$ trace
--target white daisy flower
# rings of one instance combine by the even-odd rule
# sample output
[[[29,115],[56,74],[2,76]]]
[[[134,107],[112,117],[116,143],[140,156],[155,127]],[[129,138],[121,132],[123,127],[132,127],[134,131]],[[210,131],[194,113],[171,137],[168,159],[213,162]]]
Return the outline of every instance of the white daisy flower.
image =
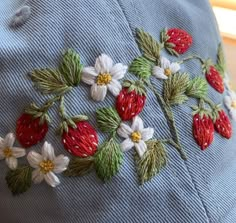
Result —
[[[232,91],[227,92],[230,94],[226,96],[225,95],[224,102],[224,103],[227,109],[229,110],[229,114],[231,118],[235,121],[236,121],[236,93]]]
[[[5,137],[4,139],[0,137],[0,160],[1,160],[5,159],[6,163],[10,169],[16,169],[18,164],[17,158],[18,158],[22,157],[26,155],[26,153],[25,149],[16,147],[13,147],[15,140],[15,135],[12,133],[8,133]]]
[[[161,60],[161,66],[154,66],[153,69],[153,75],[159,79],[168,79],[169,76],[173,74],[174,74],[180,70],[180,65],[177,63],[172,63],[166,58],[162,57]]]
[[[88,85],[92,85],[91,88],[91,96],[94,100],[99,101],[100,101],[104,100],[107,93],[107,89],[116,97],[119,93],[122,87],[119,81],[118,80],[122,79],[127,71],[128,67],[120,63],[118,63],[114,65],[112,59],[108,56],[104,54],[102,54],[96,59],[95,66],[96,67],[86,67],[83,69],[82,76],[82,81]]]
[[[152,128],[144,128],[143,123],[143,122],[140,117],[137,116],[133,118],[133,121],[131,127],[123,123],[121,123],[119,128],[118,128],[117,132],[122,138],[126,138],[125,139],[121,144],[121,147],[124,153],[125,152],[129,150],[133,147],[135,147],[137,152],[141,158],[147,149],[147,146],[145,142],[146,141],[152,138],[154,133],[154,129]]]
[[[45,142],[42,148],[42,150],[41,154],[37,153],[33,151],[29,152],[28,156],[27,157],[29,164],[35,169],[32,174],[32,179],[35,184],[40,184],[44,179],[50,186],[55,187],[60,184],[60,180],[58,178],[55,174],[60,173],[66,170],[69,163],[69,158],[63,155],[55,156],[54,151],[54,149],[51,144]]]

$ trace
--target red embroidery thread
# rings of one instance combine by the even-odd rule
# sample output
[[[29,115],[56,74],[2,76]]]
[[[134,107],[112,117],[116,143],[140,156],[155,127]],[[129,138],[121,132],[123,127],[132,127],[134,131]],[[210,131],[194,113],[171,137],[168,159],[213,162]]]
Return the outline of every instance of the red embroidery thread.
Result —
[[[146,97],[145,95],[142,95],[135,91],[136,90],[129,91],[129,88],[123,88],[119,94],[116,101],[116,108],[118,113],[123,121],[127,121],[138,115],[143,109],[144,105],[145,105]]]
[[[76,123],[77,128],[74,129],[70,126],[68,132],[64,132],[62,136],[62,142],[66,150],[76,156],[82,157],[93,156],[97,150],[98,141],[98,137],[96,132],[94,128],[86,121],[81,121]]]
[[[26,148],[30,147],[40,142],[46,135],[48,131],[48,125],[46,121],[44,123],[40,124],[40,118],[33,118],[33,116],[29,114],[24,113],[17,121],[16,130],[16,136],[21,145],[25,147]]]
[[[228,139],[230,139],[232,135],[232,126],[230,121],[228,117],[224,111],[222,110],[221,109],[218,113],[218,117],[215,122],[214,124],[215,128],[216,131],[222,136]]]
[[[172,28],[167,30],[167,34],[169,37],[169,39],[165,42],[170,43],[171,43],[175,45],[173,48],[177,53],[182,54],[186,52],[190,47],[191,46],[193,41],[191,35],[184,30],[176,28]]]
[[[214,89],[220,93],[223,93],[224,91],[224,85],[222,76],[220,74],[212,64],[211,66],[210,66],[208,71],[206,71],[206,78],[208,82]]]
[[[201,118],[200,114],[195,114],[193,118],[193,135],[195,140],[202,150],[205,150],[212,142],[214,138],[214,125],[212,119],[208,116],[204,114]]]

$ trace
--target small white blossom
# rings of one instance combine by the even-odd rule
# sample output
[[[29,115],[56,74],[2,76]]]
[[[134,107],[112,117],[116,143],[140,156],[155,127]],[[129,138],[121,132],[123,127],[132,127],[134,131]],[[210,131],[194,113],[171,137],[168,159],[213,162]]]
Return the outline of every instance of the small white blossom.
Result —
[[[82,76],[82,81],[88,85],[92,85],[91,88],[91,96],[94,100],[99,101],[101,101],[105,99],[108,90],[116,97],[119,93],[122,87],[119,81],[118,80],[122,79],[127,71],[128,67],[122,64],[123,63],[118,63],[114,65],[112,59],[108,56],[104,54],[102,54],[96,59],[95,66],[93,67],[86,67],[83,69]]]
[[[55,187],[60,184],[60,180],[58,178],[55,174],[60,173],[66,170],[69,163],[69,158],[63,155],[55,156],[54,151],[54,149],[51,144],[45,142],[42,148],[41,154],[38,153],[33,151],[29,152],[28,156],[27,157],[29,164],[35,169],[32,174],[32,178],[33,182],[37,184],[42,182],[44,179],[50,186]]]
[[[229,91],[227,96],[225,96],[224,101],[224,103],[226,107],[229,111],[229,114],[231,118],[235,121],[236,121],[236,93],[232,91]]]
[[[17,158],[18,158],[22,157],[26,155],[26,153],[25,149],[16,147],[13,147],[15,140],[15,135],[12,133],[10,133],[6,135],[4,139],[3,140],[0,136],[0,160],[1,160],[5,159],[6,163],[10,169],[16,169],[18,164]]]
[[[161,66],[154,66],[153,69],[153,74],[156,78],[161,79],[169,79],[167,78],[173,74],[177,73],[180,69],[180,65],[177,63],[172,63],[166,58],[162,57],[161,60]]]
[[[133,147],[135,147],[137,152],[141,158],[147,149],[147,146],[145,142],[146,141],[152,138],[154,133],[154,129],[152,128],[144,128],[143,123],[143,122],[140,117],[137,116],[133,118],[133,121],[131,127],[125,124],[126,123],[121,123],[119,128],[118,128],[117,132],[122,138],[126,138],[125,139],[121,144],[122,151],[125,152],[129,150]]]

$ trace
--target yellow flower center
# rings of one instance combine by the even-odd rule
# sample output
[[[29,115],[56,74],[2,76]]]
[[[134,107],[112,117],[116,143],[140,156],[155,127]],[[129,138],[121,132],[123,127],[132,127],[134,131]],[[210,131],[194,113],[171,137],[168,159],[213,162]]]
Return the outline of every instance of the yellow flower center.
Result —
[[[141,139],[141,133],[137,131],[136,131],[131,134],[131,138],[133,142],[138,143]]]
[[[235,108],[236,110],[236,101],[234,101],[231,103],[231,107]]]
[[[8,148],[5,148],[3,151],[5,157],[8,158],[12,156],[13,154],[12,153],[12,149]]]
[[[164,72],[166,76],[170,76],[172,73],[170,69],[168,67],[167,70],[166,68]]]
[[[112,79],[111,75],[108,73],[102,73],[104,74],[99,74],[97,78],[97,82],[96,80],[97,85],[106,85],[110,83]]]
[[[55,165],[54,164],[51,160],[45,160],[41,162],[40,162],[39,166],[41,170],[41,173],[42,171],[45,175],[46,174],[54,169]]]

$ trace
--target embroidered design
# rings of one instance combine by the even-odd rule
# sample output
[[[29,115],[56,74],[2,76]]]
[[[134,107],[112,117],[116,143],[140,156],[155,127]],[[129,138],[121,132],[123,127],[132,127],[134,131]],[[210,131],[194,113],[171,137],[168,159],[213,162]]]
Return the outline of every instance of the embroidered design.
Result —
[[[32,179],[35,184],[41,183],[44,179],[50,186],[54,187],[59,186],[60,182],[59,178],[55,175],[61,173],[66,170],[69,162],[69,158],[63,155],[55,156],[54,151],[54,149],[51,144],[45,142],[42,148],[42,150],[41,154],[37,153],[33,151],[30,151],[27,157],[27,159],[31,167],[35,169],[32,173]]]
[[[173,55],[179,56],[179,54],[183,54],[189,49],[192,44],[193,41],[191,35],[184,30],[177,28],[173,28],[169,29],[165,29],[165,30],[161,32],[161,42],[169,53]]]
[[[29,114],[25,113],[18,119],[16,129],[16,134],[17,138],[21,145],[25,147],[26,148],[30,147],[38,143],[42,140],[43,140],[48,131],[48,123],[44,116],[43,116],[36,118],[38,114],[35,111],[35,116],[32,115],[34,114]],[[38,115],[41,115],[40,111]]]
[[[143,109],[146,101],[146,90],[144,87],[142,82],[138,81],[134,82],[135,81],[127,81],[127,80],[123,82],[123,87],[118,96],[116,100],[116,108],[118,113],[123,121],[127,121],[138,115]]]
[[[67,150],[69,152],[76,156],[83,157],[92,156],[96,152],[98,143],[98,139],[97,134],[94,128],[86,121],[78,121],[80,122],[75,122],[76,126],[76,128],[69,127],[68,131],[63,133],[62,137],[62,141],[64,146]]]
[[[203,65],[203,70],[205,74],[206,78],[208,82],[214,89],[220,93],[223,93],[224,91],[224,84],[223,79],[219,72],[212,63],[211,60],[207,60]]]
[[[10,26],[14,28],[21,26],[30,18],[31,14],[31,7],[26,5],[24,6],[23,6],[16,11],[10,22]]]
[[[172,75],[176,73],[180,70],[180,65],[177,63],[171,63],[167,58],[161,57],[160,62],[161,66],[154,66],[153,69],[153,75],[159,79],[167,79]]]
[[[17,159],[26,155],[25,149],[16,147],[13,146],[15,141],[15,137],[13,133],[8,133],[3,140],[0,136],[0,160],[5,159],[6,163],[9,168],[13,170],[17,168],[18,164],[18,163]]]
[[[120,63],[114,64],[109,56],[102,54],[96,60],[94,67],[85,67],[81,64],[80,57],[75,51],[70,49],[64,53],[62,62],[57,69],[44,69],[34,70],[30,76],[35,86],[41,93],[54,95],[41,106],[32,103],[18,119],[16,128],[17,138],[26,148],[36,144],[44,138],[48,131],[48,126],[51,121],[48,112],[56,102],[60,103],[58,112],[61,119],[58,130],[61,135],[62,143],[67,151],[74,156],[69,163],[69,158],[63,155],[55,156],[53,147],[45,141],[41,154],[31,151],[27,157],[30,166],[14,166],[13,170],[9,171],[6,178],[7,183],[13,194],[19,194],[28,190],[31,185],[31,177],[35,184],[44,180],[53,187],[57,186],[60,182],[55,174],[62,173],[69,177],[82,176],[95,170],[98,177],[105,182],[109,180],[118,173],[123,161],[123,153],[135,147],[134,159],[140,185],[152,179],[167,164],[166,144],[173,146],[185,161],[186,156],[180,143],[175,123],[172,107],[187,102],[190,98],[194,98],[199,102],[199,106],[193,106],[193,137],[203,151],[214,141],[214,129],[223,137],[229,139],[232,135],[232,127],[229,119],[224,111],[220,106],[215,104],[207,97],[208,87],[207,82],[219,92],[223,94],[224,88],[222,75],[225,74],[225,64],[221,45],[219,44],[217,65],[213,64],[209,59],[205,61],[195,54],[180,61],[172,62],[161,56],[161,52],[164,48],[172,54],[177,56],[186,52],[192,44],[192,37],[184,30],[173,28],[162,32],[160,44],[149,34],[141,30],[137,30],[137,42],[143,55],[134,59],[130,65],[129,71],[137,76],[138,80],[124,80],[122,86],[119,80],[123,78],[128,67]],[[105,99],[108,89],[117,99],[114,107],[101,108],[96,111],[98,129],[108,134],[107,139],[98,146],[98,136],[96,130],[89,124],[87,116],[79,114],[71,117],[66,113],[65,102],[65,95],[79,85],[81,81],[91,86],[91,97],[96,101],[101,101]],[[144,108],[147,98],[147,89],[151,90],[164,113],[172,138],[162,139],[154,139],[154,128],[144,128],[143,122],[139,115]],[[198,77],[191,79],[189,74],[181,71],[180,64],[191,59],[198,59],[202,64],[206,78]],[[14,150],[5,146],[0,152],[0,157],[12,157]],[[152,81],[157,79],[163,83],[162,92],[155,88]],[[229,99],[226,100],[229,110],[234,104]],[[118,136],[125,140],[120,143]],[[0,149],[3,141],[0,139]],[[14,185],[14,181],[19,182]]]
[[[119,93],[121,89],[121,85],[118,80],[122,79],[124,76],[127,70],[127,66],[124,65],[120,63],[113,65],[113,63],[112,59],[108,56],[104,54],[103,54],[97,58],[96,62],[94,67],[85,67],[83,70],[82,81],[88,85],[92,85],[91,88],[91,97],[96,101],[103,101],[105,98],[108,90],[116,97]]]
[[[121,123],[119,128],[117,131],[118,135],[125,139],[121,144],[121,148],[123,152],[125,152],[129,150],[133,147],[135,147],[136,150],[141,159],[142,155],[143,156],[147,149],[147,146],[145,142],[152,138],[154,133],[154,129],[152,128],[144,128],[143,123],[143,122],[140,117],[136,116],[137,117],[133,118],[132,126],[131,127],[125,124],[126,123]]]

